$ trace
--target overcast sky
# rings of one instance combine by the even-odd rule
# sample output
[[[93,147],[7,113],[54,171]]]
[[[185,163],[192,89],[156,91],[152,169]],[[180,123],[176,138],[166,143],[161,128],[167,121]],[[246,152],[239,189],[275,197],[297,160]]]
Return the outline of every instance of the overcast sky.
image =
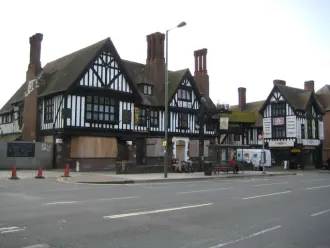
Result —
[[[169,40],[169,70],[188,68],[194,73],[194,63],[193,50],[208,48],[208,70],[210,78],[210,96],[216,102],[238,104],[237,87],[247,87],[247,101],[265,100],[272,87],[273,78],[287,80],[287,85],[302,88],[305,80],[314,80],[317,89],[330,82],[330,0],[174,0],[107,0],[79,1],[59,0],[55,1],[37,0],[13,0],[0,2],[1,47],[0,45],[1,80],[3,87],[0,93],[0,107],[4,104],[25,80],[29,57],[29,37],[37,32],[44,33],[41,56],[42,66],[46,63],[94,43],[107,37],[111,38],[119,53],[121,58],[144,63],[146,58],[146,35],[157,31],[163,32],[182,21],[187,22],[187,26],[170,32]]]

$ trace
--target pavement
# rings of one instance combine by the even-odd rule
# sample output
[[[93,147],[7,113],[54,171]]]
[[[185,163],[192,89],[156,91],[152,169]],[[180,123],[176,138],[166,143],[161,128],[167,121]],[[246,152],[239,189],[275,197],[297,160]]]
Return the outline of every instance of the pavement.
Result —
[[[78,176],[71,178],[65,179],[66,181],[80,183],[105,184],[121,184],[140,183],[165,182],[172,181],[170,182],[183,181],[210,180],[230,178],[243,178],[258,177],[273,176],[294,175],[297,173],[293,172],[270,172],[263,174],[259,171],[245,171],[238,174],[220,172],[219,174],[213,174],[210,176],[205,176],[204,172],[186,173],[168,173],[167,178],[165,178],[163,173],[134,174],[127,174],[123,175],[109,174],[104,173],[100,174]]]
[[[164,179],[164,173],[132,174],[118,174],[118,175],[113,172],[70,172],[70,177],[64,178],[61,180],[76,183],[101,184],[122,184],[143,183],[160,182],[173,181],[171,182],[180,181],[212,180],[216,179],[233,178],[263,177],[268,176],[294,175],[298,172],[288,171],[268,171],[265,176],[261,171],[245,171],[238,174],[220,172],[219,174],[213,174],[210,176],[205,176],[203,172],[187,173],[168,173],[168,177]],[[34,178],[37,174],[37,170],[17,170],[17,176],[21,179],[30,179]],[[43,171],[44,178],[61,178],[64,174],[64,172],[60,170],[48,171]],[[0,179],[7,179],[11,177],[11,171],[0,171]]]
[[[109,185],[79,184],[72,182],[60,182],[56,178],[15,180],[0,180],[0,248],[117,248],[121,247],[148,248],[202,248],[233,247],[258,248],[262,247],[273,248],[330,248],[329,228],[330,224],[330,175],[325,173],[299,173],[299,175],[251,178],[225,178],[221,180],[215,180],[151,183],[143,184]]]

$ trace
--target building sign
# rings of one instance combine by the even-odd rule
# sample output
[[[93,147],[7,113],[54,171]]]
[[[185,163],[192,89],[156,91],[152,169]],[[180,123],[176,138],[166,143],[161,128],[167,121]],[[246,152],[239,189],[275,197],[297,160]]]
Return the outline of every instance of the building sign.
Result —
[[[319,138],[321,140],[325,139],[324,138],[324,126],[323,122],[319,121],[318,124]]]
[[[318,146],[320,144],[320,140],[314,139],[303,139],[302,142],[303,145],[306,146]]]
[[[270,138],[272,137],[271,126],[272,128],[271,122],[271,118],[263,118],[263,129],[264,137],[265,139]]]
[[[296,130],[297,126],[296,120],[296,116],[287,116],[286,121],[286,137],[291,138],[296,137],[296,132],[297,134]]]
[[[269,147],[293,147],[294,145],[294,141],[290,140],[283,140],[279,141],[269,141],[268,143]]]
[[[302,133],[301,122],[296,120],[296,137],[297,139],[301,139]]]
[[[139,122],[140,109],[136,107],[134,109],[134,122],[136,126],[137,124],[138,126]]]
[[[273,125],[277,126],[280,125],[284,125],[285,124],[285,120],[284,117],[275,117],[277,118],[273,118]]]
[[[220,130],[228,130],[229,117],[228,119],[228,117],[220,117]]]
[[[34,157],[35,155],[35,143],[14,142],[12,143],[7,143],[7,157]]]

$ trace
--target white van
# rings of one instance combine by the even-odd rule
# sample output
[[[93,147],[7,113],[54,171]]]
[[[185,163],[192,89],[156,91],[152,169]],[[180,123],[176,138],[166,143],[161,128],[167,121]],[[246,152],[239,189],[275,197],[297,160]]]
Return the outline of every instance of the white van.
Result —
[[[237,161],[245,161],[254,165],[254,170],[263,170],[262,158],[262,154],[263,150],[261,149],[237,149]],[[264,149],[265,155],[265,157],[264,166],[270,168],[271,166],[271,153],[269,149]]]

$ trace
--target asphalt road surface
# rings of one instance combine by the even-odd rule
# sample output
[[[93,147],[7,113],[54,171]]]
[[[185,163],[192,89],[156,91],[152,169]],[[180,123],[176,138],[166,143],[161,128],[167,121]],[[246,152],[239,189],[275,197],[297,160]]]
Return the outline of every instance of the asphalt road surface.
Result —
[[[330,248],[330,174],[308,173],[299,176],[281,176],[258,179],[229,179],[191,182],[130,185],[87,185],[62,183],[52,179],[29,179],[14,181],[0,179],[0,248],[120,248],[204,248],[233,247],[256,248],[260,247],[279,248]]]

